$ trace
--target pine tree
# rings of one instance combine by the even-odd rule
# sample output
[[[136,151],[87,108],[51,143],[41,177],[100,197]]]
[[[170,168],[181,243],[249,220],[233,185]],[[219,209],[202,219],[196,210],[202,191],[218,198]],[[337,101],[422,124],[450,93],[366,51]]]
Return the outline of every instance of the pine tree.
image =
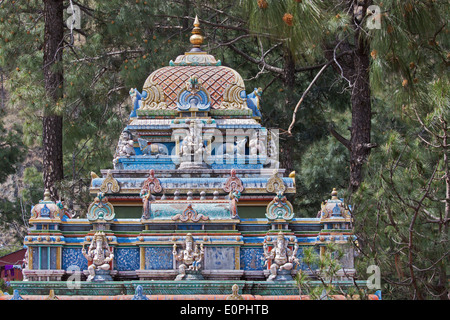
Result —
[[[45,0],[43,9],[44,21],[43,63],[44,81],[44,86],[48,103],[46,103],[43,113],[43,132],[42,136],[43,150],[43,170],[44,184],[45,188],[49,190],[53,198],[57,200],[58,196],[55,184],[64,179],[63,170],[63,152],[62,148],[63,132],[63,117],[55,111],[54,105],[58,104],[63,95],[63,89],[64,81],[62,61],[63,57],[64,24],[63,23],[63,0]]]

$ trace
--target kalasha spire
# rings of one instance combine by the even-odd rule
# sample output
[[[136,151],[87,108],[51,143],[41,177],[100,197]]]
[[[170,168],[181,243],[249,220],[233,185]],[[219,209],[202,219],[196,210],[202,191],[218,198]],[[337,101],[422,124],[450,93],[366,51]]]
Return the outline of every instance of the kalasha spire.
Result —
[[[190,41],[193,46],[193,49],[192,47],[191,52],[198,52],[202,51],[200,48],[200,47],[203,43],[204,37],[202,34],[200,27],[200,23],[199,22],[197,14],[194,21],[194,27],[192,31],[192,36],[190,37]]]

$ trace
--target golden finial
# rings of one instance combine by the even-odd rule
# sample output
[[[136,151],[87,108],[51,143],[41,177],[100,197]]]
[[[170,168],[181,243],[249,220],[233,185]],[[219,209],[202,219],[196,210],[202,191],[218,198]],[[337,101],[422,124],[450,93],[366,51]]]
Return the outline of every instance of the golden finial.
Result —
[[[337,196],[338,194],[336,188],[333,188],[333,190],[331,194],[333,200],[338,199]]]
[[[53,289],[51,289],[49,293],[49,296],[44,300],[59,300],[57,296],[55,294]]]
[[[44,201],[51,201],[51,196],[50,191],[49,189],[45,189],[44,196],[43,202]]]
[[[201,44],[203,44],[204,37],[203,36],[201,33],[200,25],[197,14],[194,21],[194,27],[192,31],[192,36],[190,37],[190,41],[192,45],[193,43],[193,50],[196,51],[202,51],[198,48],[200,48]]]

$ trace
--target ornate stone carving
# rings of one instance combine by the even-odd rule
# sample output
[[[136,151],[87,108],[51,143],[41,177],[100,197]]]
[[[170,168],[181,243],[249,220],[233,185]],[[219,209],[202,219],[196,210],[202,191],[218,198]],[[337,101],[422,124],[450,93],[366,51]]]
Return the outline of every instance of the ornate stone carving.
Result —
[[[143,95],[145,92],[146,96],[143,100],[142,98],[142,103],[141,110],[161,109],[165,109],[168,107],[165,101],[166,97],[164,92],[160,85],[154,82],[153,79],[155,72],[153,72],[148,78],[145,83],[143,89]]]
[[[112,204],[108,202],[108,198],[101,192],[99,192],[93,202],[89,205],[87,213],[87,217],[89,221],[93,222],[94,221],[110,221],[114,219],[115,215],[114,208]]]
[[[278,176],[278,169],[274,169],[273,172],[273,174],[269,179],[266,186],[266,190],[269,192],[276,193],[280,192],[280,191],[284,193],[286,190],[286,186],[282,179]]]
[[[82,253],[87,260],[92,263],[88,267],[89,275],[86,281],[101,281],[112,280],[111,276],[109,275],[110,265],[109,263],[113,260],[114,256],[110,248],[105,234],[101,230],[95,234],[87,252],[86,251],[83,244]]]
[[[239,286],[236,284],[235,283],[232,287],[232,294],[228,296],[227,296],[226,300],[244,300],[244,298],[239,293]]]
[[[116,150],[115,154],[114,159],[117,159],[119,157],[129,157],[135,155],[134,144],[133,136],[131,132],[127,130],[123,130],[120,136]]]
[[[239,202],[239,199],[241,195],[241,192],[236,190],[235,191],[231,191],[229,194],[230,202],[232,203],[230,204],[231,210],[231,218],[234,219],[239,218],[238,213],[237,206],[237,202]]]
[[[228,193],[234,191],[242,192],[244,191],[244,187],[241,179],[236,176],[236,171],[235,169],[231,169],[230,174],[230,176],[225,183],[223,187],[223,190]]]
[[[267,156],[267,151],[265,143],[266,142],[266,138],[263,139],[263,137],[260,133],[260,137],[255,133],[249,140],[249,154],[253,156],[255,156],[259,154],[261,156]]]
[[[202,214],[199,214],[196,210],[192,208],[192,204],[189,204],[182,214],[177,214],[171,218],[175,221],[179,220],[182,222],[190,221],[194,222],[198,222],[201,220],[205,221],[209,220],[209,217]]]
[[[178,252],[176,243],[174,243],[173,248],[173,256],[175,261],[179,261],[181,263],[178,268],[179,272],[175,279],[176,281],[183,280],[186,276],[186,271],[194,271],[189,275],[193,277],[191,278],[197,280],[202,278],[199,272],[201,265],[202,260],[204,256],[204,250],[202,242],[200,245],[195,243],[191,234],[190,233],[186,235],[185,244],[185,249]],[[190,276],[189,278],[185,280],[190,280]]]
[[[246,94],[243,86],[237,85],[238,84],[233,84],[231,85],[225,89],[223,96],[223,101],[220,106],[220,109],[226,108],[229,109],[244,109],[246,106],[245,102]]]
[[[266,209],[266,216],[269,220],[282,219],[287,220],[291,220],[294,216],[293,206],[292,205],[283,194],[280,190],[278,193],[268,205]]]
[[[52,201],[50,197],[50,193],[47,188],[44,193],[44,199],[39,201],[39,204],[32,207],[31,212],[30,220],[39,219],[61,219],[63,213],[55,202]]]
[[[298,248],[298,245],[296,241],[294,243],[294,248],[293,250],[288,247],[289,242],[284,236],[283,232],[279,231],[277,238],[273,241],[273,247],[270,252],[265,238],[263,246],[264,254],[265,266],[269,266],[270,274],[267,281],[277,281],[292,280],[292,277],[290,273],[294,266],[294,263],[299,263],[299,262],[296,256]]]
[[[261,117],[261,113],[260,111],[261,109],[260,102],[262,94],[262,89],[260,88],[255,88],[253,92],[247,95],[247,107],[251,109],[253,113],[253,117]]]
[[[143,91],[142,94],[135,88],[131,88],[129,92],[129,94],[132,100],[133,106],[133,110],[130,115],[129,117],[132,118],[137,117],[137,110],[141,107],[143,98],[145,99],[147,95],[147,92]]]
[[[211,101],[208,91],[202,86],[202,82],[199,80],[197,76],[193,75],[186,81],[185,88],[183,88],[178,92],[176,105],[177,103],[178,110],[183,111],[206,111],[210,109]]]
[[[235,76],[235,81],[230,84],[225,90],[223,94],[223,100],[218,109],[246,109],[247,105],[245,100],[247,98],[245,90],[245,86],[242,78],[234,69],[228,68]]]
[[[154,155],[157,159],[161,155],[168,155],[169,152],[167,147],[163,144],[159,143],[153,143],[147,140],[138,137],[138,141],[139,147],[143,155],[147,155],[149,156]]]
[[[149,191],[152,193],[161,193],[163,189],[162,187],[159,179],[155,178],[155,173],[154,169],[151,169],[149,173],[149,176],[144,182],[141,189],[141,194],[143,190]]]
[[[132,299],[133,300],[149,300],[144,294],[142,285],[139,285],[136,287],[135,294]]]
[[[342,200],[338,198],[338,193],[334,187],[331,194],[331,198],[322,203],[321,209],[318,213],[317,217],[323,219],[338,218],[351,219],[350,211],[345,206]]]
[[[112,175],[111,170],[108,170],[106,178],[103,181],[100,187],[100,191],[103,193],[118,193],[120,190],[120,186],[118,182]]]

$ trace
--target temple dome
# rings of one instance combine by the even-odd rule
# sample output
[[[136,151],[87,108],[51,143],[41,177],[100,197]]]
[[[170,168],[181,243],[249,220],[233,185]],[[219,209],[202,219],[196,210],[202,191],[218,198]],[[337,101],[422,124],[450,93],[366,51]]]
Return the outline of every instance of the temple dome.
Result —
[[[149,75],[143,86],[141,110],[164,109],[173,110],[177,109],[177,104],[181,92],[185,91],[189,86],[189,82],[194,76],[198,81],[198,85],[207,93],[211,109],[247,109],[245,87],[244,82],[239,73],[229,67],[221,66],[221,62],[216,60],[213,56],[205,52],[200,49],[203,39],[200,31],[198,19],[196,18],[194,25],[193,35],[190,40],[193,45],[192,49],[184,54],[177,57],[175,61],[170,61],[169,66],[158,69]]]
[[[187,82],[194,76],[198,77],[199,82],[208,93],[212,109],[242,109],[247,108],[245,88],[242,77],[234,70],[230,68],[222,66],[170,66],[161,68],[153,72],[147,79],[143,88],[143,94],[147,96],[142,101],[142,105],[141,110],[156,109],[177,109],[178,96],[181,91],[185,90]]]

